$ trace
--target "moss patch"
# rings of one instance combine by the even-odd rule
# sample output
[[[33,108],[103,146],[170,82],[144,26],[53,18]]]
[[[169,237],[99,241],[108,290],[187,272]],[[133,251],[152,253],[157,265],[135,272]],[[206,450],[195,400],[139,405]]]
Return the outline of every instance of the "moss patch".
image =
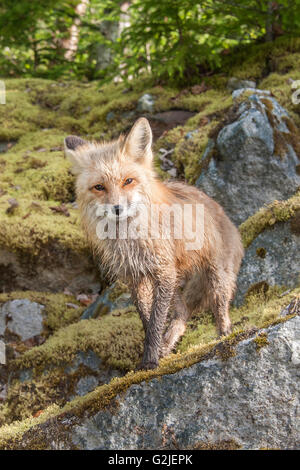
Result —
[[[276,201],[262,208],[256,213],[241,224],[239,228],[240,230],[243,242],[245,248],[247,248],[257,236],[267,228],[274,226],[274,223],[286,221],[292,218],[300,208],[300,193],[299,191],[289,199],[284,201]]]
[[[257,256],[264,259],[265,257],[267,252],[265,248],[264,247],[260,247],[258,248],[257,248],[256,252]]]
[[[250,297],[253,295],[258,295],[265,296],[269,290],[270,286],[266,281],[259,281],[259,282],[252,284],[248,289],[246,295],[246,297]]]
[[[8,395],[4,406],[0,406],[0,422],[1,426],[11,423],[17,420],[23,420],[32,417],[36,417],[48,407],[54,403],[62,407],[66,402],[68,397],[74,390],[74,376],[68,376],[61,371],[57,370],[41,377],[38,381],[34,380],[28,381],[21,383],[15,381],[9,388]]]
[[[110,292],[108,297],[111,302],[113,302],[117,300],[122,294],[130,292],[129,291],[128,286],[121,281],[119,280],[118,279],[115,283],[114,287]]]
[[[290,228],[292,233],[298,236],[300,235],[300,210],[297,210],[295,213],[294,217],[291,218],[290,224]]]
[[[259,351],[264,347],[266,347],[269,343],[267,333],[263,332],[262,332],[258,334],[254,340],[253,340],[256,346],[256,350]]]
[[[179,177],[184,179],[191,184],[195,183],[202,170],[202,159],[204,151],[206,148],[211,134],[216,127],[220,118],[224,115],[224,113],[232,104],[231,92],[224,90],[209,90],[202,94],[191,98],[193,105],[190,109],[197,112],[195,116],[189,119],[184,126],[179,126],[164,133],[155,146],[155,150],[161,148],[174,149],[171,158],[178,172]],[[190,103],[189,97],[185,95],[182,99],[182,103]],[[158,168],[159,166],[159,159],[156,162]],[[163,176],[163,171],[159,173]]]
[[[283,159],[286,155],[288,151],[288,145],[292,146],[292,147],[300,159],[300,146],[299,142],[300,138],[300,132],[298,128],[295,124],[293,120],[288,116],[282,116],[282,120],[286,125],[288,129],[288,132],[283,132],[278,130],[277,125],[276,117],[273,113],[273,109],[274,107],[272,101],[268,98],[261,98],[261,102],[264,104],[266,113],[269,121],[273,129],[274,135],[274,144],[275,142],[274,154],[281,157]]]
[[[50,405],[43,413],[36,417],[31,417],[26,419],[22,421],[17,421],[13,424],[5,425],[1,428],[1,433],[4,432],[0,439],[0,449],[2,450],[13,449],[15,441],[30,429],[35,426],[45,422],[48,418],[50,419],[57,414],[58,414],[60,409],[58,405]],[[36,449],[45,449],[45,445],[42,447],[40,443]]]

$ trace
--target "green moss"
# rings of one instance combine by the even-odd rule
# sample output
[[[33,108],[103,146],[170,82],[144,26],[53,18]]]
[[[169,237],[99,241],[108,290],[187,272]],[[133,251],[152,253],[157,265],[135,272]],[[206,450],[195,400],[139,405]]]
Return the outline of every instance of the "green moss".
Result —
[[[8,199],[0,199],[0,215],[2,223],[0,229],[0,244],[1,248],[6,248],[10,251],[32,257],[40,256],[43,247],[55,247],[56,251],[64,249],[81,253],[88,253],[86,241],[80,228],[78,213],[69,206],[70,217],[66,218],[63,214],[54,213],[50,208],[54,205],[53,202],[42,202],[34,200],[22,199],[18,197],[17,200],[19,204],[18,209],[14,211],[12,215],[7,214],[6,210],[9,206]]]
[[[223,65],[223,71],[232,74],[230,75],[242,79],[251,79],[259,81],[265,77],[273,71],[277,70],[281,73],[297,68],[299,52],[300,52],[300,42],[299,38],[291,38],[281,37],[272,42],[261,44],[248,45],[249,47],[235,53],[228,57],[227,66]],[[258,87],[262,88],[261,82]]]
[[[300,158],[300,133],[299,129],[295,124],[289,117],[285,116],[284,115],[283,120],[286,124],[289,130],[289,133],[284,133],[285,137],[288,142],[293,148],[298,156],[299,160]]]
[[[68,376],[61,371],[57,370],[41,377],[37,380],[33,380],[20,383],[15,381],[10,385],[5,405],[2,410],[0,405],[0,426],[19,420],[23,420],[31,417],[43,411],[54,403],[60,406],[65,405],[68,396],[74,391],[73,377]]]
[[[273,104],[271,100],[267,98],[261,98],[261,102],[264,104],[266,113],[269,121],[273,129],[274,135],[274,142],[275,146],[274,150],[274,154],[284,159],[288,151],[288,145],[291,145],[300,159],[300,132],[299,130],[291,118],[287,116],[282,116],[282,120],[287,124],[288,132],[283,132],[278,130],[277,125],[276,118],[273,113]]]
[[[259,352],[262,348],[267,346],[269,343],[267,333],[263,332],[262,332],[258,334],[254,340],[253,340],[256,346],[256,350]]]
[[[234,342],[233,344],[230,342],[225,342],[227,343],[220,344],[216,351],[217,356],[223,361],[226,361],[230,358],[235,356],[236,355],[236,351],[234,347]]]
[[[58,405],[50,405],[39,417],[31,417],[26,419],[22,421],[17,421],[14,423],[8,425],[4,425],[1,429],[0,446],[0,450],[12,449],[15,441],[30,429],[35,426],[46,421],[47,419],[52,417],[59,412],[60,409]]]
[[[300,105],[293,103],[292,96],[295,91],[291,86],[291,80],[300,80],[300,71],[299,67],[295,67],[295,68],[285,75],[275,72],[270,74],[266,79],[264,79],[260,85],[260,88],[270,90],[275,99],[288,111],[290,116],[298,127],[300,126]],[[291,58],[292,61],[292,55]]]
[[[248,289],[246,294],[246,298],[250,296],[260,294],[263,296],[268,292],[270,287],[268,283],[265,281],[259,281],[259,282],[252,284]]]
[[[246,248],[250,245],[257,236],[267,228],[273,226],[278,222],[286,221],[292,218],[300,208],[300,192],[298,192],[289,199],[284,201],[275,201],[267,206],[262,208],[256,213],[241,224],[239,228],[240,230],[244,246]]]
[[[300,135],[298,130],[291,119],[287,117],[283,116],[282,120],[286,123],[289,130],[289,132],[280,132],[276,127],[275,119],[272,114],[272,113],[267,111],[268,117],[271,124],[273,128],[274,134],[274,143],[275,145],[274,150],[274,154],[280,156],[282,159],[286,157],[288,150],[288,144],[292,146],[296,153],[300,157],[300,148],[299,139]]]
[[[264,259],[266,256],[267,251],[266,250],[264,247],[260,247],[256,249],[256,252],[257,256]]]
[[[119,280],[118,279],[115,283],[114,288],[110,291],[108,299],[112,302],[113,302],[119,298],[122,294],[130,292],[129,291],[128,286],[121,281]]]
[[[189,119],[184,126],[179,126],[164,133],[162,137],[156,142],[155,149],[157,150],[162,147],[168,149],[172,148],[175,150],[170,157],[178,171],[179,177],[183,178],[191,184],[195,183],[203,168],[202,161],[203,153],[207,146],[210,137],[217,125],[219,120],[232,103],[231,94],[227,91],[209,90],[200,95],[184,94],[180,101],[180,106],[198,112],[195,116]],[[186,138],[187,133],[193,131],[189,139]],[[159,167],[159,159],[156,160],[157,167]]]
[[[98,380],[101,384],[101,369],[105,376],[108,368],[118,369],[127,371],[134,368],[139,361],[142,353],[144,335],[141,322],[133,308],[113,312],[98,320],[78,320],[84,308],[74,309],[68,309],[66,301],[77,303],[73,298],[59,294],[47,294],[32,292],[16,292],[16,293],[0,295],[0,303],[17,298],[29,298],[29,300],[41,303],[46,306],[44,312],[45,336],[50,332],[54,333],[40,346],[31,347],[22,343],[14,345],[14,355],[8,359],[7,370],[10,376],[7,398],[4,405],[0,405],[0,425],[29,417],[53,403],[63,406],[71,396],[76,394],[75,387],[81,377],[95,375],[95,371],[82,364],[78,367],[73,367],[73,362],[79,353],[93,351],[101,360],[98,372],[100,376]],[[20,371],[30,371],[29,378],[20,383]],[[14,359],[16,351],[18,357]]]
[[[0,175],[0,187],[5,193],[0,199],[0,215],[1,219],[0,234],[0,246],[15,252],[35,256],[39,254],[42,248],[51,244],[61,245],[62,248],[82,252],[87,252],[85,239],[80,228],[78,211],[73,209],[69,201],[74,200],[74,179],[69,170],[69,164],[63,156],[62,151],[54,151],[63,141],[63,134],[56,131],[52,133],[48,131],[44,132],[38,131],[23,136],[15,146],[5,154],[1,155],[1,161],[4,166],[4,170]],[[68,218],[61,214],[54,213],[50,208],[61,202],[67,203],[70,214]],[[6,213],[9,198],[16,198],[20,207],[11,214]]]

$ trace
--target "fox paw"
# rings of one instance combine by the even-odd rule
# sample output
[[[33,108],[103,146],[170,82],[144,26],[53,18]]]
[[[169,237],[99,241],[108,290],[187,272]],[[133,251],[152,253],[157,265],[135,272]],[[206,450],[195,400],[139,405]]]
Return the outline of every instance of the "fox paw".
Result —
[[[175,346],[173,346],[173,347],[166,343],[166,344],[163,345],[160,350],[160,354],[159,355],[160,359],[170,354],[173,350]]]
[[[232,329],[233,328],[230,327],[222,329],[219,333],[219,337],[221,338],[229,335],[232,333]]]

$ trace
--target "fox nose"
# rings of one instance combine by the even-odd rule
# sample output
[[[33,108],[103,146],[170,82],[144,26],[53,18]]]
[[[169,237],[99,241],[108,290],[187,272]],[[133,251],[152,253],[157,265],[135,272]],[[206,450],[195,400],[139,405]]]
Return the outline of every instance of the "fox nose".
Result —
[[[112,208],[112,212],[118,216],[123,212],[123,207],[120,205],[114,205]]]

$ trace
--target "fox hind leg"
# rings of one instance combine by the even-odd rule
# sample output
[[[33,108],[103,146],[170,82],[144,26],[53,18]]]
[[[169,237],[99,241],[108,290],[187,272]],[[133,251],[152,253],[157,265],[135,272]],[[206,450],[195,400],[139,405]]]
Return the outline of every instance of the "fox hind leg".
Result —
[[[231,333],[232,329],[229,313],[230,302],[233,296],[234,286],[235,283],[233,274],[231,275],[225,272],[220,273],[214,273],[210,278],[209,293],[211,308],[215,317],[216,325],[219,336],[225,336]]]
[[[213,308],[214,318],[215,316],[216,325],[219,336],[226,336],[231,333],[232,329],[231,322],[229,314],[229,301],[224,294],[217,293],[215,297],[215,304]]]
[[[177,290],[174,296],[174,305],[175,313],[174,317],[171,322],[164,335],[162,344],[160,357],[163,357],[171,353],[177,343],[181,337],[184,333],[186,328],[186,323],[190,315],[190,313],[180,291]]]

